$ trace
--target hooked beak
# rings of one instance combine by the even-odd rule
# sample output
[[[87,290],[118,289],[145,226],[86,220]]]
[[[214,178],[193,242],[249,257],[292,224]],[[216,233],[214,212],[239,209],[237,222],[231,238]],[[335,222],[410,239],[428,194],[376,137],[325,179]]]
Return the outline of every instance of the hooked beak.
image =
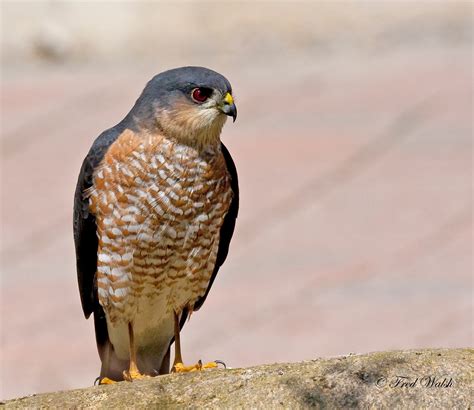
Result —
[[[222,103],[220,107],[221,111],[225,114],[232,117],[233,121],[234,123],[237,117],[237,109],[234,103],[233,96],[229,93],[227,93],[224,98]]]

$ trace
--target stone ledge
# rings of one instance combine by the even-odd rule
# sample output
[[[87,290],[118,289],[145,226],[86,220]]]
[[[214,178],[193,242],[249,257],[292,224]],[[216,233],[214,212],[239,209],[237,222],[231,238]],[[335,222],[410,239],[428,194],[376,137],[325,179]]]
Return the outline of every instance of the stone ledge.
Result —
[[[242,369],[215,370],[188,374],[174,374],[131,383],[123,382],[108,386],[99,386],[82,389],[36,395],[10,400],[3,403],[7,408],[34,408],[45,407],[60,408],[91,407],[95,408],[156,407],[215,407],[259,408],[280,407],[288,408],[315,407],[344,408],[352,407],[401,408],[466,408],[473,404],[471,394],[474,384],[474,349],[427,349],[423,350],[380,352],[361,355],[352,355],[327,359],[319,359],[298,363],[264,365]]]

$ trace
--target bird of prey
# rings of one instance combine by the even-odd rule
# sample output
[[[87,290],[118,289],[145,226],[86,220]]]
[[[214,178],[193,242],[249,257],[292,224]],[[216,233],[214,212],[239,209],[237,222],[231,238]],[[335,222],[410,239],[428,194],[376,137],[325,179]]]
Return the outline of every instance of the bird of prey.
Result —
[[[219,73],[203,67],[181,67],[158,74],[149,81],[132,109],[120,123],[98,135],[82,165],[74,197],[74,235],[78,281],[83,311],[87,319],[93,312],[97,345],[102,364],[100,378],[103,383],[120,380],[131,380],[170,372],[170,345],[175,342],[174,371],[187,371],[216,366],[215,362],[186,366],[181,362],[180,331],[187,318],[204,303],[220,267],[226,259],[238,212],[239,193],[236,168],[230,154],[220,140],[221,131],[228,115],[235,121],[237,113],[229,81]]]

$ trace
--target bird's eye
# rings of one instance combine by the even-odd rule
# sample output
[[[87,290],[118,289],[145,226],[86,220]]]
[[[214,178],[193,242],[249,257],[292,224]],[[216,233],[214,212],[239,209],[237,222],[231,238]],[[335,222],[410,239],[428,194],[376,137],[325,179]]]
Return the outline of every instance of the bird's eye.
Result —
[[[212,89],[201,87],[193,89],[192,94],[191,94],[194,101],[201,103],[206,101],[210,96],[212,93]]]

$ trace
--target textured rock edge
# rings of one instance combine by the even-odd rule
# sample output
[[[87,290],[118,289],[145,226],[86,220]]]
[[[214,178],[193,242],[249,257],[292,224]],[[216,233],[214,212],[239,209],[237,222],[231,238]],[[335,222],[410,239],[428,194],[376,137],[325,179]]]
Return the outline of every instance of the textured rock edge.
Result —
[[[173,374],[131,383],[123,382],[112,385],[34,395],[6,401],[3,406],[16,408],[78,408],[91,407],[95,408],[160,407],[200,407],[265,408],[272,407],[297,408],[314,406],[343,408],[371,406],[385,408],[392,407],[467,408],[472,406],[472,393],[474,385],[474,349],[426,349],[418,350],[379,352],[360,355],[352,355],[294,363],[262,365],[243,369],[212,370],[203,372],[184,374]]]

